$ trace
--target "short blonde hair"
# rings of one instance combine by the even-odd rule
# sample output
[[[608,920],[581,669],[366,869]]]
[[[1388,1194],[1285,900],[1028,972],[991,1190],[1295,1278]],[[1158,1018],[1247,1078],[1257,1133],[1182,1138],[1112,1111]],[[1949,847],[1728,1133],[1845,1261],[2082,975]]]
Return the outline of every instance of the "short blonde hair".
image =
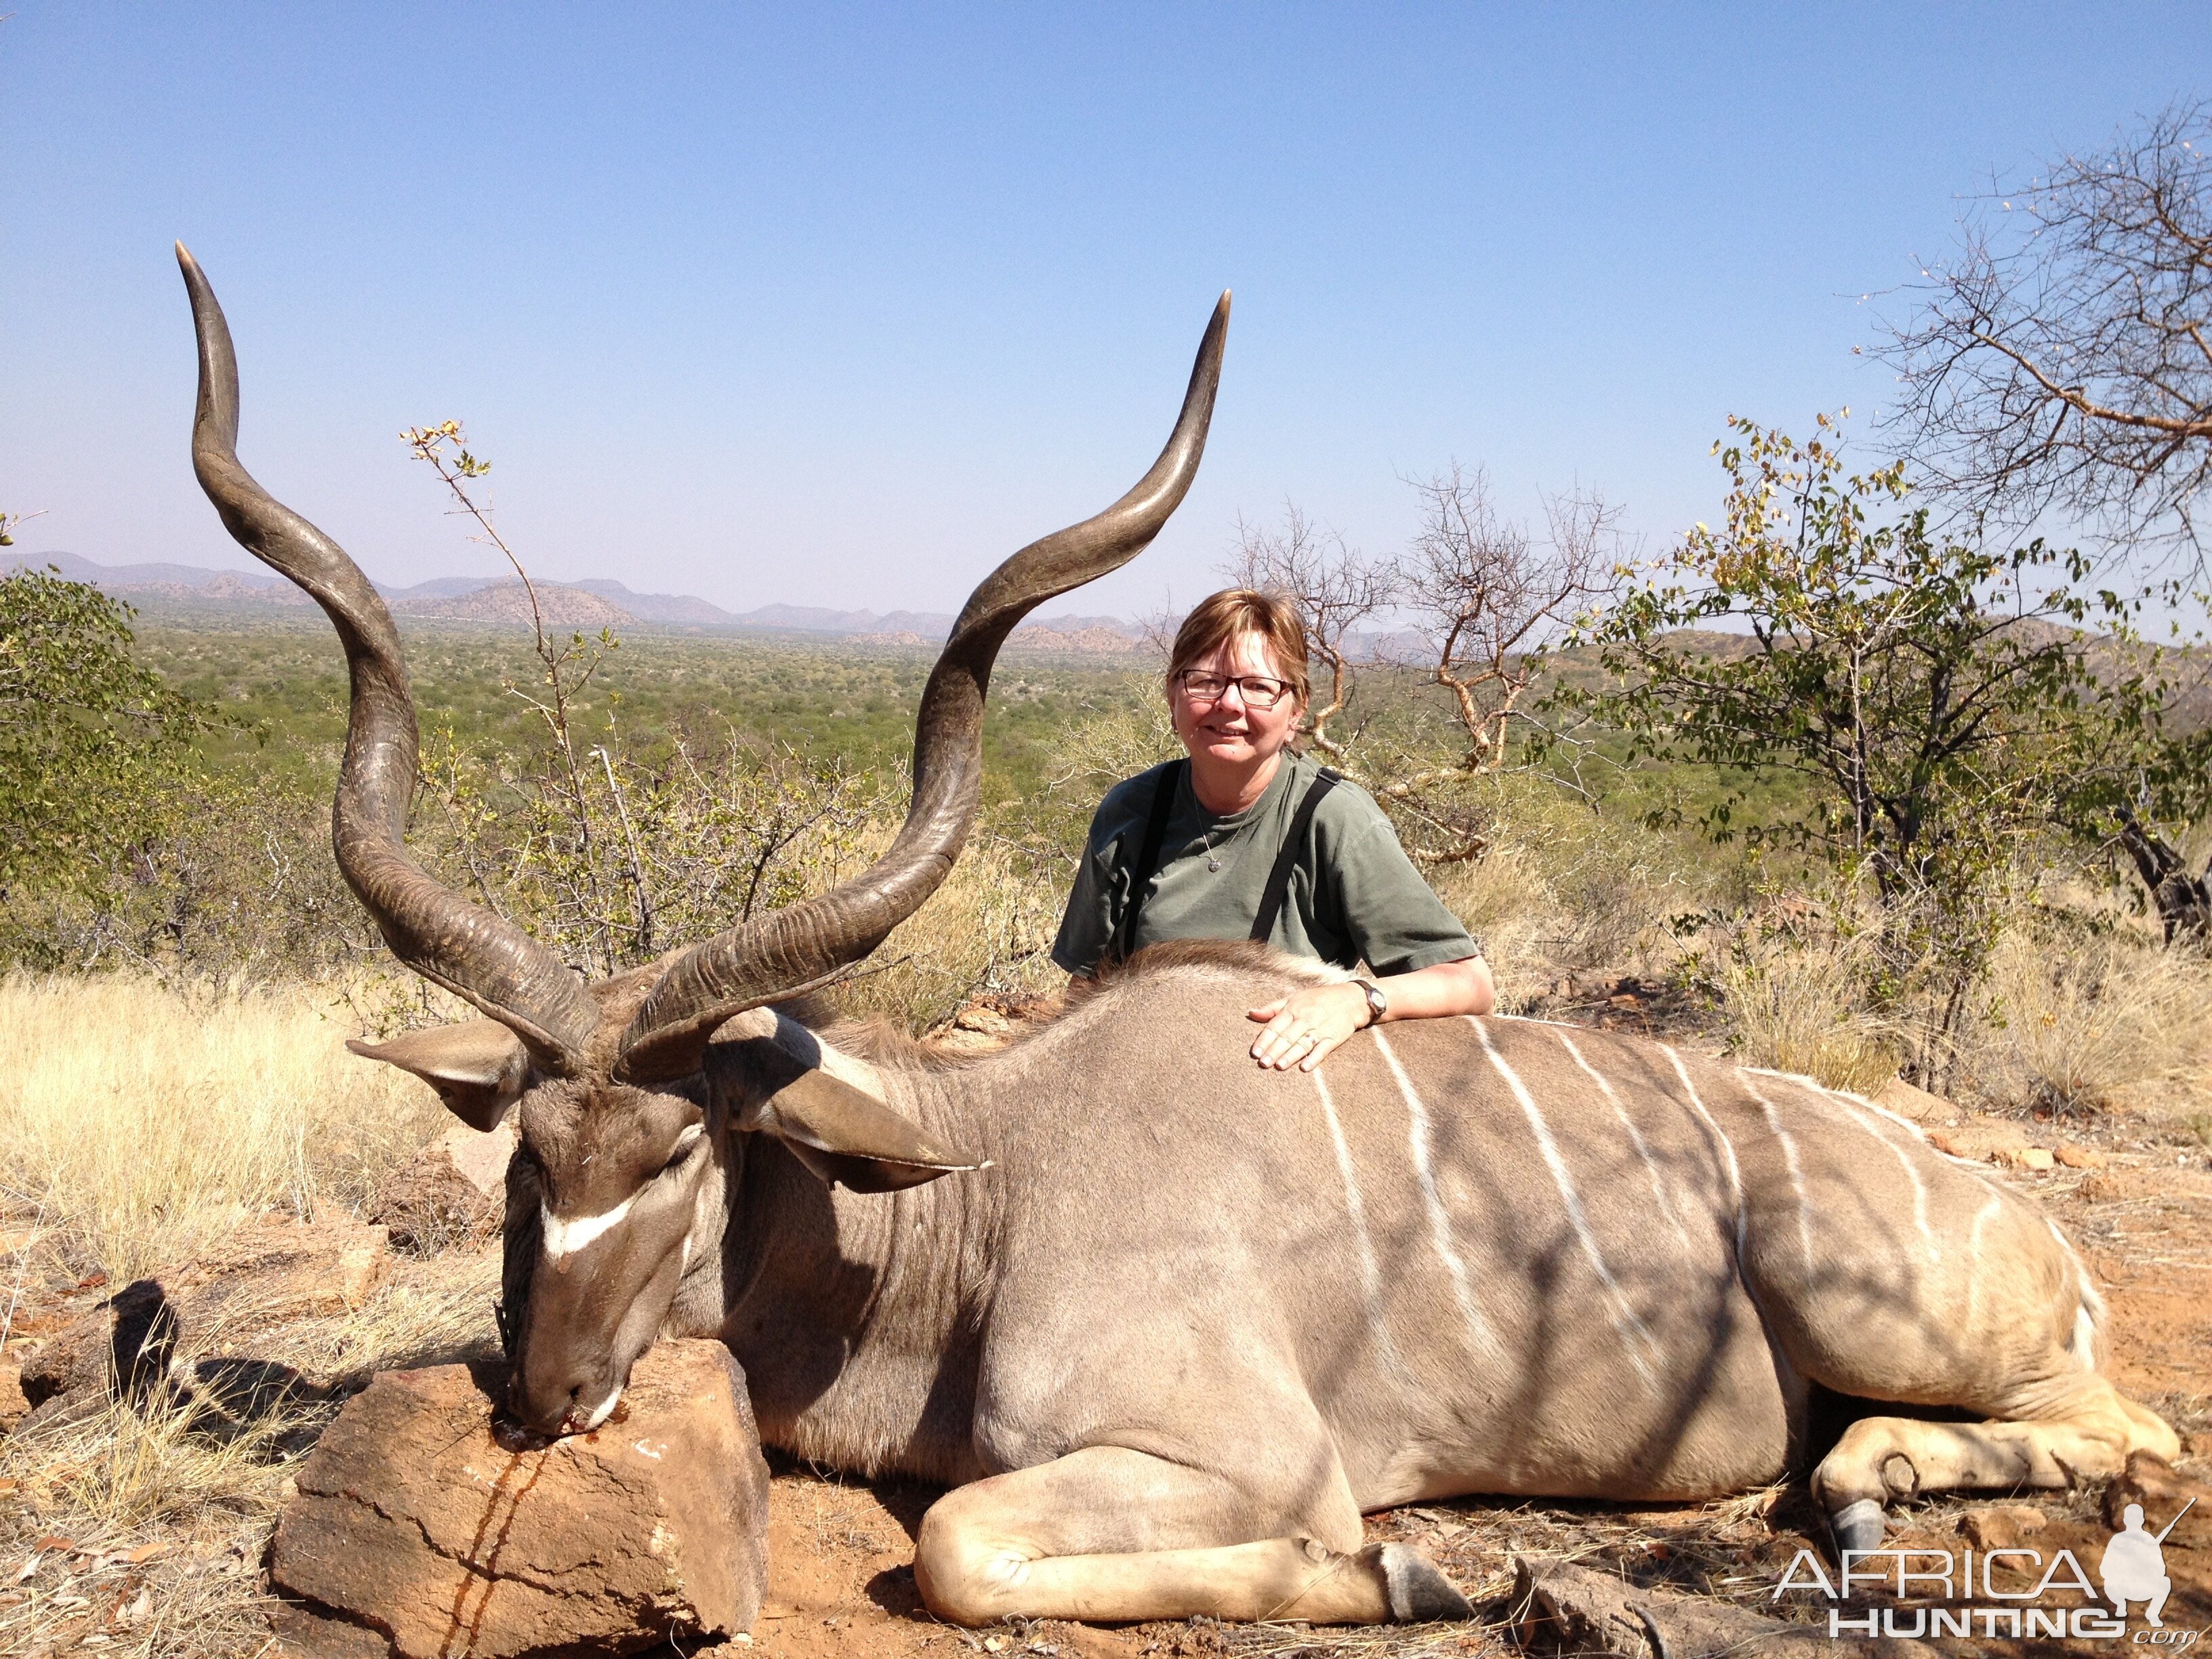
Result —
[[[1178,674],[1244,634],[1258,635],[1267,645],[1282,678],[1290,684],[1298,705],[1304,706],[1309,694],[1309,659],[1304,629],[1293,605],[1282,597],[1255,590],[1240,588],[1220,591],[1200,601],[1183,620],[1174,640],[1165,682],[1171,694]]]

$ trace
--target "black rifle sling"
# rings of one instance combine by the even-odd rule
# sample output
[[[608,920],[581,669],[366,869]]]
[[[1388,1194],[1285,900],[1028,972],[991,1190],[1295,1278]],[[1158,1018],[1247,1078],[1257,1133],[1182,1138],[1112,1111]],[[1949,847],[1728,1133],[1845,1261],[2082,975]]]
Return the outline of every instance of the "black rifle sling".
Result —
[[[1286,898],[1291,875],[1319,804],[1342,776],[1331,769],[1322,768],[1301,801],[1271,871],[1249,937],[1255,942],[1266,943],[1271,938]]]
[[[1146,830],[1136,864],[1132,867],[1127,904],[1109,945],[1106,959],[1115,963],[1126,961],[1133,950],[1136,924],[1149,884],[1157,873],[1166,829],[1179,788],[1190,764],[1187,759],[1176,762],[1163,769],[1148,814]]]

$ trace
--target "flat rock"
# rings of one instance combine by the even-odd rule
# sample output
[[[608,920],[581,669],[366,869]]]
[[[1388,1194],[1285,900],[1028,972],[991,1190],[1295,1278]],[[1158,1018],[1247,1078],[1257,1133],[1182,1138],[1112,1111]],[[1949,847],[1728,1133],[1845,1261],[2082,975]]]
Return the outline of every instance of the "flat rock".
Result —
[[[2124,1510],[2131,1504],[2143,1507],[2145,1528],[2154,1534],[2175,1522],[2168,1547],[2185,1549],[2202,1549],[2212,1545],[2212,1485],[2195,1479],[2149,1454],[2139,1452],[2130,1455],[2123,1474],[2108,1486],[2103,1501],[2106,1522],[2116,1532],[2124,1525]]]
[[[1875,1103],[1925,1127],[1951,1123],[1961,1115],[1960,1109],[1952,1101],[1923,1090],[1899,1077],[1894,1077],[1873,1097]]]
[[[386,1226],[394,1246],[418,1254],[430,1254],[453,1245],[479,1243],[500,1233],[504,1217],[506,1173],[517,1142],[516,1118],[511,1112],[495,1130],[483,1133],[459,1123],[384,1181],[369,1206],[369,1219]]]
[[[389,1255],[386,1230],[348,1220],[319,1223],[261,1222],[249,1224],[206,1249],[194,1260],[127,1285],[47,1341],[22,1367],[20,1388],[33,1408],[64,1396],[141,1392],[168,1372],[179,1348],[199,1361],[249,1348],[267,1333],[305,1318],[343,1313],[361,1307],[381,1277]]]
[[[2048,1527],[2048,1516],[2043,1510],[2032,1505],[1999,1504],[1977,1508],[1967,1512],[1959,1522],[1959,1531],[1978,1549],[2018,1548]]]
[[[742,1634],[757,1615],[767,1579],[768,1479],[740,1368],[720,1342],[690,1340],[658,1344],[638,1362],[617,1412],[598,1431],[512,1449],[494,1431],[495,1401],[505,1396],[505,1367],[489,1363],[384,1373],[345,1407],[296,1474],[297,1492],[279,1520],[270,1554],[270,1580],[295,1601],[276,1623],[285,1650],[313,1659],[521,1659],[525,1656],[625,1654],[668,1641]]]
[[[1832,1659],[1847,1646],[1831,1638],[1825,1625],[1790,1625],[1717,1601],[1636,1585],[1615,1576],[1555,1559],[1516,1556],[1512,1618],[1521,1644],[1537,1651],[1576,1655],[1618,1655],[1639,1659],[1658,1652],[1674,1659],[1720,1659],[1720,1656],[1820,1656]],[[1850,1640],[1848,1652],[1874,1659],[1936,1659],[1942,1650],[1905,1638]]]
[[[1974,1113],[1960,1121],[1928,1132],[1929,1143],[1949,1155],[1975,1162],[1993,1161],[2014,1164],[2030,1145],[2027,1132],[2014,1120]]]

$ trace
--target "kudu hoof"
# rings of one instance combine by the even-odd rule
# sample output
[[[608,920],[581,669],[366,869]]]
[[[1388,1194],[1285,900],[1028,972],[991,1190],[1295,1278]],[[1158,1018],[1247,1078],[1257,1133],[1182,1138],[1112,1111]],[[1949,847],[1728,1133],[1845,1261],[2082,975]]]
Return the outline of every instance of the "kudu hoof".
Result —
[[[1868,1552],[1879,1549],[1885,1534],[1885,1514],[1883,1506],[1874,1499],[1860,1499],[1830,1515],[1829,1524],[1839,1561],[1844,1552]]]
[[[1473,1606],[1443,1574],[1416,1550],[1399,1543],[1369,1545],[1359,1553],[1359,1559],[1379,1569],[1384,1580],[1388,1607],[1393,1621],[1406,1623],[1469,1620],[1474,1616]]]

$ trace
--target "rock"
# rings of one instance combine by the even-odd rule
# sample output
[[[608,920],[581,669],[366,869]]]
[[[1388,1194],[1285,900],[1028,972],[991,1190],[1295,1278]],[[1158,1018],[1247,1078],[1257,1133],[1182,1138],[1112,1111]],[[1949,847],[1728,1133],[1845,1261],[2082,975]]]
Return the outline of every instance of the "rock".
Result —
[[[1875,1104],[1921,1125],[1948,1124],[1960,1116],[1959,1109],[1951,1101],[1916,1086],[1899,1077],[1893,1077],[1873,1097]]]
[[[2132,1504],[2143,1507],[2145,1529],[2155,1534],[2181,1517],[2167,1541],[2166,1548],[2200,1550],[2212,1545],[2212,1486],[2182,1474],[2156,1456],[2139,1451],[2130,1455],[2123,1474],[2108,1486],[2103,1501],[2106,1522],[2117,1532],[2124,1525],[2125,1507]],[[2187,1508],[2191,1498],[2197,1499],[2194,1508]]]
[[[1599,1572],[1559,1560],[1516,1556],[1512,1618],[1523,1646],[1571,1655],[1669,1656],[1669,1659],[1717,1659],[1722,1655],[1798,1656],[1833,1659],[1841,1648],[1822,1625],[1793,1625],[1759,1615],[1728,1603],[1635,1585],[1609,1572]],[[1940,1650],[1924,1643],[1899,1638],[1852,1640],[1849,1652],[1877,1659],[1935,1659]]]
[[[2030,1537],[2045,1530],[2049,1522],[2045,1511],[2032,1505],[1992,1505],[1970,1510],[1959,1520],[1959,1530],[1973,1546],[1983,1550],[2019,1547]]]
[[[2063,1143],[2054,1150],[2057,1163],[2069,1169],[2086,1170],[2100,1170],[2106,1167],[2107,1160],[2101,1152],[2070,1143]]]
[[[940,1052],[962,1054],[981,1054],[997,1052],[1007,1047],[1036,1020],[1044,1004],[1042,999],[995,997],[967,1004],[956,1012],[947,1024],[929,1036],[929,1046]]]
[[[2006,1162],[2028,1144],[2026,1132],[2016,1121],[1977,1114],[1967,1116],[1960,1121],[1928,1133],[1929,1142],[1949,1155],[1976,1162],[1990,1161]]]
[[[240,1229],[189,1262],[128,1285],[47,1341],[22,1368],[20,1387],[33,1408],[64,1395],[141,1393],[169,1371],[180,1346],[197,1363],[216,1364],[218,1352],[244,1348],[270,1331],[304,1318],[348,1312],[362,1305],[381,1276],[388,1255],[386,1229],[346,1221],[325,1223],[261,1222]]]
[[[1000,1037],[1010,1036],[1016,1029],[1016,1022],[1004,1012],[984,1004],[971,1004],[961,1009],[954,1017],[953,1024],[955,1029]]]
[[[657,1345],[638,1362],[617,1412],[600,1430],[534,1449],[510,1449],[494,1436],[494,1401],[505,1396],[505,1368],[489,1364],[384,1373],[343,1409],[296,1474],[298,1494],[281,1514],[270,1553],[270,1580],[295,1602],[279,1626],[288,1650],[313,1658],[515,1659],[534,1654],[622,1654],[669,1642],[745,1632],[756,1615],[766,1585],[768,1480],[741,1370],[722,1344],[690,1340]]]
[[[13,1360],[0,1360],[0,1433],[11,1432],[28,1414],[33,1407],[21,1388],[21,1368]]]
[[[393,1245],[416,1254],[432,1254],[453,1245],[482,1243],[499,1234],[504,1218],[506,1173],[518,1139],[516,1117],[511,1111],[495,1129],[483,1133],[458,1123],[381,1184],[369,1208],[369,1219],[388,1228]]]

